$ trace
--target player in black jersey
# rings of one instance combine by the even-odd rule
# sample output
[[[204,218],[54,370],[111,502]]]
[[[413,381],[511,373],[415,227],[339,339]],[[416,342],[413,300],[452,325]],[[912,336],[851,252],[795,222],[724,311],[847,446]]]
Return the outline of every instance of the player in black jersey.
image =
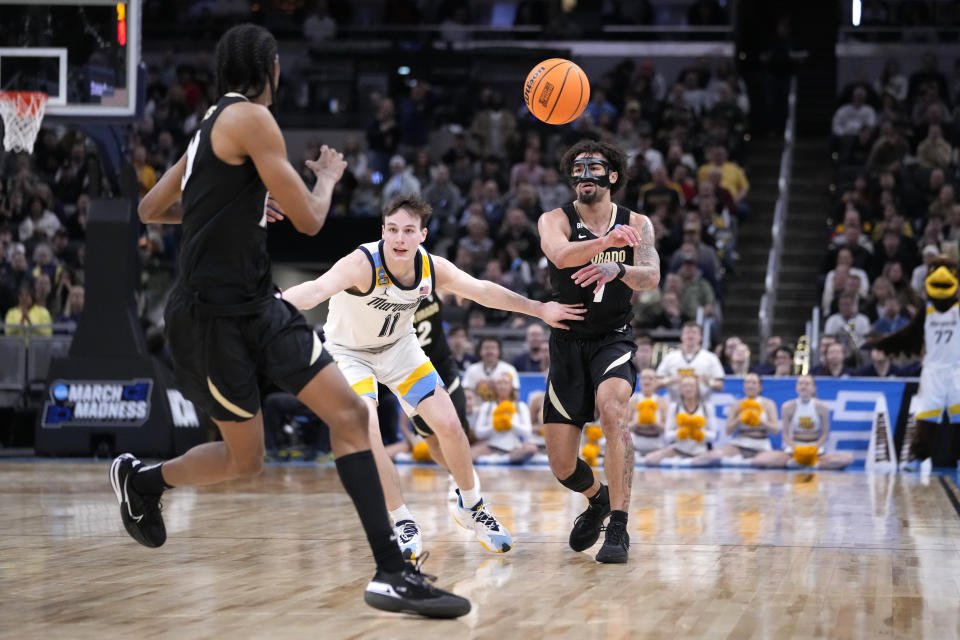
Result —
[[[466,414],[466,397],[461,383],[458,365],[448,344],[443,330],[441,314],[442,304],[437,293],[431,293],[422,300],[414,316],[413,322],[420,346],[433,364],[445,386],[452,401],[465,433],[469,434],[469,426]],[[413,415],[414,430],[424,438],[434,433],[419,415]]]
[[[628,402],[635,387],[637,373],[632,360],[635,348],[630,328],[632,291],[656,288],[661,277],[652,224],[647,217],[612,203],[611,194],[626,166],[623,152],[611,144],[584,140],[571,147],[562,158],[562,167],[574,186],[578,200],[541,215],[538,225],[556,302],[571,304],[582,303],[588,308],[583,322],[550,333],[550,367],[543,409],[547,452],[553,473],[566,488],[585,494],[590,506],[576,519],[568,542],[575,551],[586,550],[598,540],[605,517],[610,516],[605,542],[595,558],[600,562],[626,563],[629,544],[626,526],[633,477],[634,449],[626,420]],[[583,425],[598,414],[606,441],[604,468],[610,488],[598,482],[588,464],[577,455]]]
[[[339,477],[355,505],[377,565],[377,573],[366,589],[365,602],[379,609],[417,613],[433,617],[457,617],[470,611],[470,601],[432,587],[416,567],[403,561],[389,522],[367,431],[367,409],[348,384],[314,332],[294,307],[274,294],[265,242],[269,201],[303,233],[314,236],[324,224],[334,186],[347,166],[341,154],[324,146],[318,160],[306,163],[318,179],[311,194],[288,161],[282,133],[268,108],[273,104],[280,72],[276,40],[265,28],[249,24],[233,27],[223,35],[216,48],[218,90],[223,96],[208,110],[187,151],[143,199],[138,209],[142,222],[183,224],[179,278],[165,310],[165,323],[180,391],[214,419],[224,440],[196,446],[178,458],[148,468],[129,453],[115,459],[109,473],[127,533],[145,546],[159,547],[167,538],[159,504],[162,491],[177,486],[198,486],[261,473],[265,442],[257,376],[266,377],[296,396],[328,424]],[[182,199],[182,215],[170,207]]]

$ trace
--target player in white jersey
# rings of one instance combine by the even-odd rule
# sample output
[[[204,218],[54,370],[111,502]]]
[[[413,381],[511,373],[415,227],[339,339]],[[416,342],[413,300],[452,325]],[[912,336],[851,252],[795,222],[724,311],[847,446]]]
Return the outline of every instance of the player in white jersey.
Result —
[[[760,395],[762,388],[762,383],[758,374],[750,373],[744,377],[743,386],[745,397],[741,400],[734,401],[729,408],[726,423],[726,433],[733,437],[724,445],[707,454],[711,463],[726,458],[732,464],[737,459],[750,460],[762,452],[774,450],[769,436],[779,432],[781,427],[776,406],[773,401]]]
[[[801,466],[794,458],[795,450],[801,446],[816,446],[816,462],[812,466],[821,469],[842,469],[850,465],[854,460],[851,454],[844,452],[825,453],[825,445],[829,437],[830,427],[829,409],[826,403],[816,398],[816,389],[814,377],[807,375],[797,377],[796,389],[798,397],[788,401],[782,406],[782,425],[783,451],[769,451],[758,453],[753,459],[753,466],[761,468],[785,468],[789,466]]]
[[[485,549],[500,553],[508,551],[514,543],[509,533],[484,506],[467,439],[453,405],[432,363],[419,345],[412,321],[418,302],[438,289],[491,307],[535,316],[553,327],[566,328],[563,322],[579,320],[583,310],[572,306],[528,300],[492,282],[475,279],[441,257],[431,256],[420,244],[425,240],[431,207],[417,197],[397,197],[384,208],[382,241],[361,245],[316,280],[305,282],[284,292],[284,298],[302,310],[312,308],[330,298],[328,318],[324,328],[328,348],[356,393],[364,398],[372,412],[369,426],[375,460],[384,488],[385,499],[406,556],[419,556],[422,548],[420,530],[404,502],[397,471],[383,447],[376,418],[377,382],[385,384],[399,399],[408,416],[416,412],[433,432],[427,438],[432,457],[450,472],[460,490],[454,517],[461,526],[473,531]]]
[[[667,413],[669,406],[669,400],[665,397],[656,394],[657,379],[655,371],[647,367],[640,372],[640,392],[631,397],[630,406],[634,412],[629,418],[630,430],[634,445],[637,458],[641,459],[647,454],[660,449],[664,447],[662,435],[667,421]]]

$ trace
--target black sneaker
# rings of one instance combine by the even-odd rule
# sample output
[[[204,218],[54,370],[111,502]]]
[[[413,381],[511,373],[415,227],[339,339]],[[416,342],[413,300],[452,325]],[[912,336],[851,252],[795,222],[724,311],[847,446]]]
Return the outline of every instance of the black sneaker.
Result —
[[[569,545],[575,551],[579,552],[587,549],[594,545],[600,536],[604,520],[609,516],[611,512],[607,487],[603,485],[600,490],[604,495],[600,506],[590,502],[587,509],[578,516],[575,521],[569,537]]]
[[[626,563],[628,559],[629,536],[626,530],[626,523],[618,521],[610,521],[607,526],[605,540],[595,559],[601,563]]]
[[[406,562],[403,571],[393,573],[378,570],[366,589],[364,596],[365,602],[372,607],[391,612],[411,613],[433,618],[455,618],[466,614],[472,609],[469,600],[437,588],[430,584],[436,577],[421,573],[420,567],[430,553],[425,551],[415,564]]]
[[[144,546],[154,548],[162,546],[166,539],[166,532],[161,513],[160,494],[141,494],[134,490],[129,480],[141,465],[141,461],[128,453],[116,457],[111,465],[109,476],[113,489],[120,504],[121,517],[125,528],[129,535]]]

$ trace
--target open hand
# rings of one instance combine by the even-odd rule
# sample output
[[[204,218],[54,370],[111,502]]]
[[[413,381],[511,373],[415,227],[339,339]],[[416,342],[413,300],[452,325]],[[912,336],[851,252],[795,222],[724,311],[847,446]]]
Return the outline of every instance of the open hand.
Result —
[[[596,264],[590,264],[578,270],[571,276],[575,284],[585,287],[595,283],[594,292],[595,294],[607,283],[616,279],[619,274],[619,268],[616,263],[610,262],[604,262]]]
[[[555,302],[548,302],[543,304],[542,312],[539,317],[551,327],[563,329],[568,329],[569,327],[561,322],[565,320],[570,321],[578,321],[582,320],[582,315],[586,313],[587,309],[581,304],[572,305],[562,304]]]
[[[321,148],[319,159],[315,160],[307,160],[305,163],[308,168],[314,172],[318,179],[325,178],[337,182],[342,176],[344,171],[347,166],[347,162],[343,158],[342,154],[324,144]]]

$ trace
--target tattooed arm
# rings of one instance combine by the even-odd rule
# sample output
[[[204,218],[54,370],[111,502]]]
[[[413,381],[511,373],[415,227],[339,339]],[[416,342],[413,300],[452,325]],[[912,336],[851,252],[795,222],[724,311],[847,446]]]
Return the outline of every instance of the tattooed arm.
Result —
[[[650,290],[655,288],[659,285],[660,277],[660,259],[656,249],[654,230],[652,222],[644,215],[631,212],[631,226],[639,230],[642,241],[640,245],[634,249],[634,265],[626,267],[626,272],[622,279],[632,290]]]
[[[631,234],[639,234],[640,242],[634,249],[634,265],[623,264],[624,275],[620,278],[620,264],[613,262],[602,262],[585,266],[572,275],[574,282],[582,287],[593,285],[596,293],[606,283],[619,278],[633,290],[652,290],[658,286],[660,278],[660,260],[656,250],[653,225],[646,216],[632,212],[629,226],[618,227],[614,232],[629,229]]]

